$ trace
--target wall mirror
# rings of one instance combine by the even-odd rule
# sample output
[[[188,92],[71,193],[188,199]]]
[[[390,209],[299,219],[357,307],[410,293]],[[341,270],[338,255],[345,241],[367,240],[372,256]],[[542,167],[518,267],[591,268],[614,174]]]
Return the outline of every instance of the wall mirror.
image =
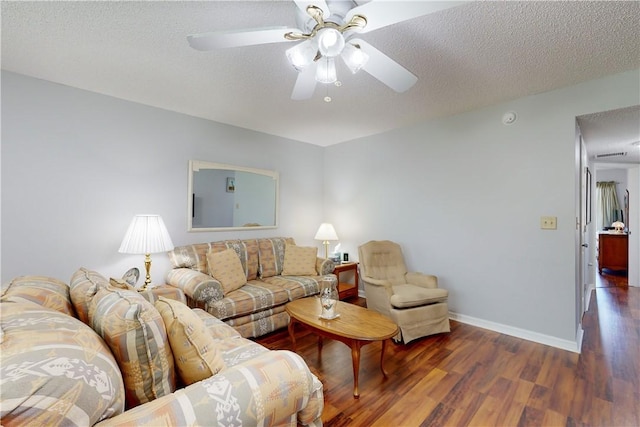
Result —
[[[190,160],[189,165],[188,194],[188,231],[223,231],[247,229],[259,229],[276,228],[278,224],[279,173],[275,171],[265,170],[201,161]]]

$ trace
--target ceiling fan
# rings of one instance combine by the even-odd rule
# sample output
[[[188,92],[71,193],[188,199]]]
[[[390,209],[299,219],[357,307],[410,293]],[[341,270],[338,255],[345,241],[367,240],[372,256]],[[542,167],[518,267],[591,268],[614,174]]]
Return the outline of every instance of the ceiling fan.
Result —
[[[335,63],[336,58],[340,57],[351,72],[355,73],[362,69],[395,91],[404,92],[416,83],[417,77],[398,63],[357,36],[386,26],[455,6],[466,2],[460,1],[406,1],[401,2],[373,0],[366,2],[355,0],[293,0],[297,7],[296,22],[299,28],[281,27],[272,27],[242,30],[220,31],[191,35],[186,38],[192,48],[203,51],[225,48],[284,42],[299,42],[285,52],[290,63],[299,73],[291,97],[295,100],[309,99],[314,93],[317,82],[328,84],[337,82]]]

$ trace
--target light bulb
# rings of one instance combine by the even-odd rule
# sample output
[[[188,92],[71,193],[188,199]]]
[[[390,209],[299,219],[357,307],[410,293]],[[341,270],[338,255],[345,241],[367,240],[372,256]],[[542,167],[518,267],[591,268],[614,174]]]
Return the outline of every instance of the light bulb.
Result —
[[[321,54],[326,57],[334,57],[340,55],[345,45],[344,37],[339,31],[333,28],[324,28],[319,31],[317,36],[318,44],[318,48]]]

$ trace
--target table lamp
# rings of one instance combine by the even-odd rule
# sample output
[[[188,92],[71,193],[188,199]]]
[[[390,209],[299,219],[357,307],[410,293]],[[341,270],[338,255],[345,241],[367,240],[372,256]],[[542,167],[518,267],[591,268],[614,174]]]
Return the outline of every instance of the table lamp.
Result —
[[[613,227],[615,232],[618,233],[623,233],[625,225],[623,222],[617,221],[615,222],[613,222],[611,226]]]
[[[159,215],[136,215],[131,222],[119,249],[118,253],[135,254],[145,254],[145,260],[146,278],[143,287],[139,290],[146,290],[151,281],[150,273],[151,261],[150,254],[155,253],[168,252],[174,248],[173,244],[163,221]]]
[[[322,223],[319,228],[314,238],[316,240],[322,240],[325,247],[325,259],[329,258],[328,257],[328,250],[329,242],[339,240],[334,228],[331,223]]]

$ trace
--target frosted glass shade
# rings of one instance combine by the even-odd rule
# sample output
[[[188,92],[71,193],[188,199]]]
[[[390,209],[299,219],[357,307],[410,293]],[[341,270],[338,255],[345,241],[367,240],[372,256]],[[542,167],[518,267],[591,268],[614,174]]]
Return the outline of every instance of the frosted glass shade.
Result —
[[[174,246],[162,218],[158,215],[136,215],[131,222],[122,242],[118,252],[130,254],[148,254],[166,252],[172,250]]]
[[[347,66],[353,74],[359,71],[367,63],[369,59],[369,55],[364,52],[360,47],[357,47],[349,43],[347,43],[344,48],[342,56],[341,56]]]
[[[337,81],[337,77],[335,65],[334,58],[322,58],[317,62],[316,77],[316,81],[321,83],[328,84],[333,83]]]
[[[301,71],[313,62],[314,58],[315,58],[317,49],[312,40],[307,40],[294,46],[286,51],[286,55],[288,59],[291,64],[297,71]]]

